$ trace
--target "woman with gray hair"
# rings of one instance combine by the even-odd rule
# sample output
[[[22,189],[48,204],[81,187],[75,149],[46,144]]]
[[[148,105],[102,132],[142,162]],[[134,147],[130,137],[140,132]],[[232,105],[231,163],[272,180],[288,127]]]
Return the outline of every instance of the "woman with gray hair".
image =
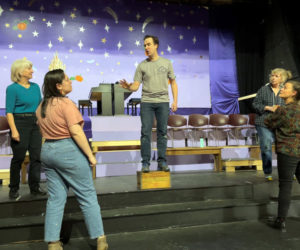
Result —
[[[263,169],[265,176],[266,180],[271,181],[272,179],[272,143],[274,142],[275,136],[273,132],[263,123],[267,115],[274,112],[278,106],[284,105],[284,101],[279,95],[280,91],[283,87],[284,83],[289,79],[291,79],[292,75],[290,71],[280,68],[276,68],[271,71],[269,78],[270,83],[265,85],[259,89],[255,98],[252,105],[255,110],[256,114],[255,121],[256,129],[258,134],[261,152],[261,156],[263,164]]]
[[[40,172],[41,170],[40,155],[42,139],[37,122],[35,112],[41,100],[41,92],[38,84],[29,81],[32,77],[33,72],[32,63],[26,59],[19,59],[14,62],[11,67],[11,80],[14,82],[8,86],[6,90],[6,114],[11,133],[11,147],[13,152],[13,156],[10,167],[10,185],[9,198],[16,200],[20,199],[19,190],[21,166],[28,150],[30,159],[30,167],[28,177],[28,182],[30,189],[31,195],[46,195],[46,192],[41,189],[39,185],[40,181]]]

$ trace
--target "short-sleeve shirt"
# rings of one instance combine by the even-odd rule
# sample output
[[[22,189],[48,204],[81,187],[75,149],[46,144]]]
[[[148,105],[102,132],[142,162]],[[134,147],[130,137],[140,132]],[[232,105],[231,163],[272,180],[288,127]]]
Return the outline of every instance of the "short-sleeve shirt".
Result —
[[[32,82],[28,82],[30,83],[30,88],[26,88],[21,85],[17,83],[13,83],[7,87],[6,92],[6,113],[34,113],[36,110],[41,100],[41,94],[40,89],[38,84]]]
[[[169,102],[169,98],[168,89],[169,85],[168,83],[169,79],[175,79],[175,77],[172,64],[170,60],[160,57],[155,61],[151,61],[147,59],[143,61],[139,64],[135,73],[134,80],[138,82],[143,84],[142,91],[142,95],[141,102],[150,102],[154,103]]]
[[[83,118],[75,104],[71,100],[66,97],[56,97],[49,99],[48,104],[46,108],[46,117],[44,118],[41,117],[41,108],[42,102],[36,110],[36,114],[40,128],[43,138],[48,139],[59,139],[70,138],[71,136],[69,128],[74,125],[80,123],[78,124],[83,124]]]

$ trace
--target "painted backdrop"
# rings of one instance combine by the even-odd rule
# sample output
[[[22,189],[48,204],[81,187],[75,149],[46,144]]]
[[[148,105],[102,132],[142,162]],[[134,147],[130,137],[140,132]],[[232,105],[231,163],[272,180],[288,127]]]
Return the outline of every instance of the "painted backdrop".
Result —
[[[75,103],[79,99],[87,99],[91,88],[103,83],[114,83],[123,78],[132,82],[136,67],[145,57],[143,47],[143,37],[147,34],[157,35],[160,39],[159,54],[172,61],[179,88],[179,107],[210,108],[211,102],[209,80],[208,10],[200,6],[162,3],[149,1],[115,0],[57,1],[49,0],[45,1],[29,0],[1,0],[0,5],[0,108],[5,108],[5,89],[11,83],[10,76],[10,66],[14,60],[25,57],[33,62],[35,71],[33,81],[42,86],[43,78],[56,52],[58,56],[66,66],[66,71],[69,77],[77,77],[80,81],[73,80],[73,91],[69,96]],[[131,94],[131,97],[140,97],[141,91]]]

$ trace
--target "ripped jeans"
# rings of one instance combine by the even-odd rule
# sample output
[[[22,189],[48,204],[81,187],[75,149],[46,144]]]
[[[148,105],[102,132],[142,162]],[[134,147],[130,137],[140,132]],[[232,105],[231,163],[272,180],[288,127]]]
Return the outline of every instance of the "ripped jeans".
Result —
[[[141,129],[141,149],[142,165],[150,165],[151,149],[152,128],[154,115],[155,115],[157,123],[157,145],[158,159],[158,163],[166,162],[167,135],[167,125],[169,113],[169,103],[163,102],[165,103],[150,103],[142,102],[141,105],[141,113],[140,111],[142,128]]]

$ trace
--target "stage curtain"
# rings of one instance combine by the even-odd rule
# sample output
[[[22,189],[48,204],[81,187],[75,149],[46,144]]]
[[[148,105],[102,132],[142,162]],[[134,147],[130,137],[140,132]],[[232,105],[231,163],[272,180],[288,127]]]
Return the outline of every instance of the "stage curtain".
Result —
[[[232,8],[230,7],[220,7],[216,8],[212,7],[210,10],[210,19],[209,42],[210,70],[210,83],[211,93],[212,113],[228,114],[239,113],[238,99],[239,95],[236,71],[236,67],[235,48],[233,27]]]

